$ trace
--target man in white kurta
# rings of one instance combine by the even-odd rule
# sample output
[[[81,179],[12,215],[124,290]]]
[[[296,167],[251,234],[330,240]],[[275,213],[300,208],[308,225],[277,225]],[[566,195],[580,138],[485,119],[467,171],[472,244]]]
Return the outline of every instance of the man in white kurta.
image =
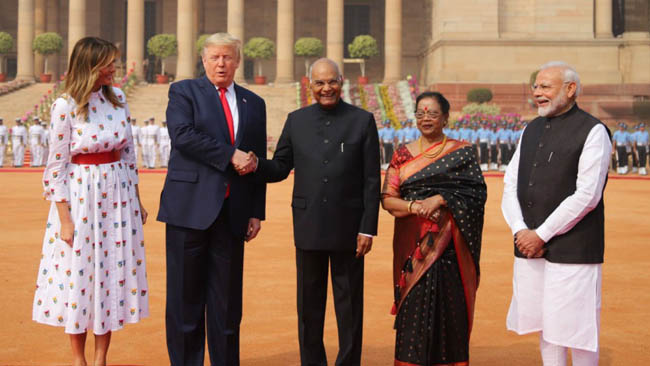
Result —
[[[24,158],[25,146],[27,139],[27,129],[22,125],[22,121],[17,117],[15,126],[11,128],[11,137],[12,147],[14,160],[13,167],[22,167]]]
[[[513,278],[513,295],[507,318],[507,328],[520,334],[540,332],[540,348],[544,365],[567,365],[567,349],[571,348],[573,366],[597,365],[599,356],[598,336],[600,323],[602,263],[604,243],[604,209],[602,195],[606,181],[611,147],[609,132],[602,123],[578,108],[575,100],[580,91],[580,81],[577,73],[565,63],[555,62],[542,66],[534,86],[534,94],[540,116],[529,124],[506,171],[502,204],[503,214],[515,237],[515,258]],[[540,218],[540,207],[548,205],[547,199],[553,201],[551,209]],[[559,176],[553,176],[554,170],[560,170]],[[575,171],[574,175],[565,173],[571,169]]]
[[[4,162],[5,152],[8,141],[8,130],[6,126],[4,126],[3,120],[4,119],[0,117],[0,168],[4,166]]]
[[[158,133],[159,155],[161,168],[162,167],[166,168],[168,164],[170,153],[171,146],[171,142],[168,130],[166,121],[162,121],[162,127],[159,128]]]
[[[31,167],[43,166],[43,143],[42,145],[44,131],[40,124],[40,120],[35,119],[33,124],[29,128],[29,140],[32,157]]]

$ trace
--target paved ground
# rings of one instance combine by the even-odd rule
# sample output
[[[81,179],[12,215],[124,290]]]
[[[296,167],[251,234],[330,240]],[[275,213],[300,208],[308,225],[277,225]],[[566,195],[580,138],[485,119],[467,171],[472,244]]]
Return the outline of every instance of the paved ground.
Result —
[[[69,364],[69,342],[61,329],[36,324],[30,321],[34,287],[48,205],[41,197],[40,173],[16,172],[0,171],[0,201],[4,204],[0,216],[0,285],[2,289],[0,299],[0,365],[17,365],[44,366]],[[650,335],[650,291],[650,257],[647,240],[650,236],[647,221],[650,210],[650,180],[610,179],[606,193],[606,263],[603,268],[602,365],[645,365],[650,363],[650,352],[647,346]],[[244,316],[242,325],[241,356],[243,366],[283,366],[299,364],[297,337],[294,251],[292,243],[290,201],[292,182],[292,176],[287,181],[268,186],[267,219],[258,238],[247,245],[244,286]],[[505,318],[511,294],[512,239],[500,212],[502,181],[500,177],[489,177],[482,259],[482,279],[478,294],[475,326],[470,351],[473,366],[510,365],[540,365],[536,335],[517,336],[505,330]],[[152,317],[114,334],[109,360],[110,365],[167,365],[164,328],[165,272],[164,245],[164,225],[153,220],[144,225]],[[392,364],[394,333],[392,329],[393,317],[388,314],[391,304],[392,217],[382,211],[380,217],[380,232],[366,262],[366,273],[363,365],[379,366]],[[147,172],[141,175],[141,190],[145,206],[153,219],[158,210],[158,199],[165,174]],[[330,293],[328,305],[325,341],[331,366],[337,351],[336,325]],[[92,338],[88,348],[92,350]]]

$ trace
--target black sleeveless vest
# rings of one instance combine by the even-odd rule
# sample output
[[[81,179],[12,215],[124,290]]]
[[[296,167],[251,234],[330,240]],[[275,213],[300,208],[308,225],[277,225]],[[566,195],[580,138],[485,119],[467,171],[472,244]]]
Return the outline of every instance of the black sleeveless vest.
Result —
[[[580,109],[576,104],[567,112],[559,116],[549,118],[543,117],[536,118],[526,128],[521,140],[517,193],[524,220],[527,226],[532,229],[539,227],[561,203],[566,198],[575,192],[579,161],[588,134],[595,125],[602,124],[599,120]],[[596,207],[591,211],[567,233],[554,237],[545,244],[546,252],[544,257],[550,262],[561,263],[602,263],[604,255],[604,206],[602,197]],[[515,256],[525,257],[515,246]]]

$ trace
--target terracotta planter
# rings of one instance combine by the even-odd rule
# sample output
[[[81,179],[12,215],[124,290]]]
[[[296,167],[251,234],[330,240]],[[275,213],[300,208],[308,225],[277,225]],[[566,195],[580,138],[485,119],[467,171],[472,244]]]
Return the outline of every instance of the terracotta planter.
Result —
[[[6,74],[2,73],[0,73],[0,82],[4,82],[6,79]]]
[[[309,77],[307,76],[302,76],[301,80],[301,84],[303,85],[307,85],[307,87],[310,83]]]
[[[358,84],[359,84],[363,85],[368,84],[369,80],[367,76],[359,76],[358,79]]]
[[[52,78],[52,74],[48,74],[50,73],[46,74],[41,74],[40,77],[40,81],[43,83],[50,83]]]
[[[156,82],[159,84],[165,84],[169,82],[169,79],[168,75],[162,74],[156,74]]]
[[[264,76],[255,76],[254,79],[255,84],[259,85],[263,85],[266,84],[266,77]]]

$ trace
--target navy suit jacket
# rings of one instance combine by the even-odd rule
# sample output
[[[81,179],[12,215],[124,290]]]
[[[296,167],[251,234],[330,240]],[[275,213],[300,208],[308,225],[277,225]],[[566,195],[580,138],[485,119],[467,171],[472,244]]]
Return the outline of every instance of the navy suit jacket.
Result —
[[[205,76],[197,79],[182,80],[171,85],[169,91],[169,99],[166,116],[171,143],[171,149],[168,171],[161,197],[160,208],[157,219],[170,225],[201,230],[205,230],[215,221],[221,211],[225,199],[226,189],[230,184],[229,206],[229,217],[233,234],[243,239],[250,218],[265,219],[266,185],[255,180],[252,175],[239,176],[230,162],[235,150],[252,151],[259,157],[266,157],[266,113],[264,100],[252,92],[235,84],[239,121],[235,147],[231,143],[226,118],[215,86]]]

